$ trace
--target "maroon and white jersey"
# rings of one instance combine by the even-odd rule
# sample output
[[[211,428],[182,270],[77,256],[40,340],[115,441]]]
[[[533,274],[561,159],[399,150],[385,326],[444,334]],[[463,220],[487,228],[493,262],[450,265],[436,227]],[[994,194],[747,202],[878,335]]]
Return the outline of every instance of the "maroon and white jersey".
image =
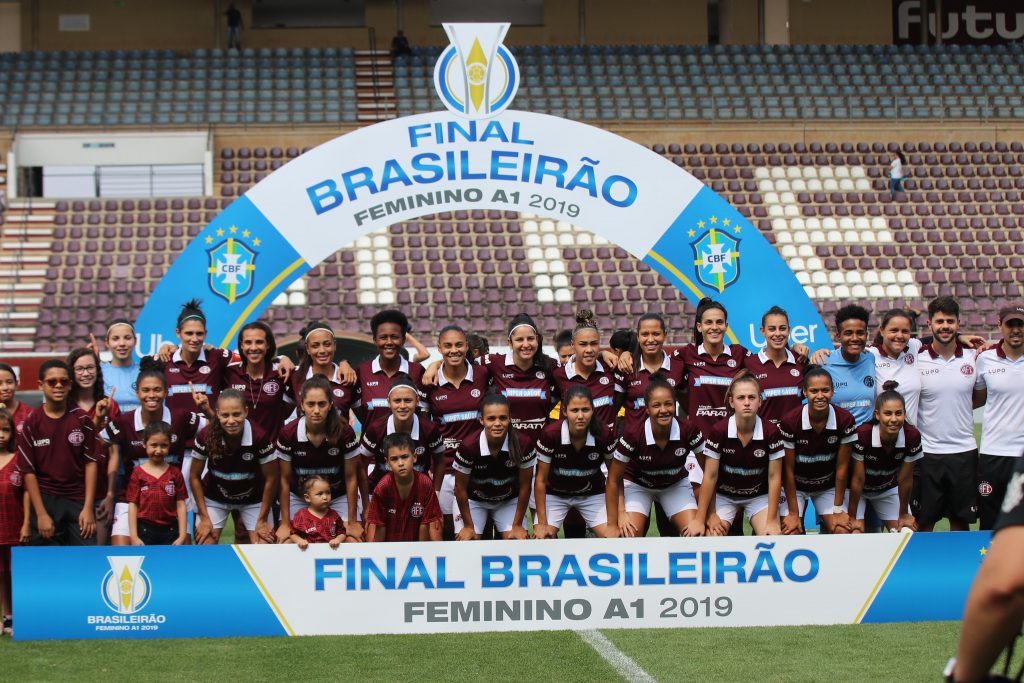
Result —
[[[519,470],[530,469],[534,466],[533,454],[529,449],[529,438],[523,435],[518,435],[523,460],[517,465],[513,460],[509,451],[512,434],[508,434],[500,451],[494,453],[490,452],[485,432],[479,429],[478,433],[463,440],[456,453],[453,467],[455,471],[469,476],[468,495],[469,499],[481,502],[501,502],[517,496],[519,488]]]
[[[369,487],[372,491],[389,470],[382,446],[384,438],[396,431],[394,416],[390,414],[386,417],[379,415],[370,423],[365,425],[360,442],[360,452],[364,457],[373,460],[374,468],[369,475]],[[412,428],[409,434],[414,444],[414,469],[429,476],[432,471],[434,459],[444,457],[443,438],[439,429],[432,421],[414,414]]]
[[[274,444],[246,419],[240,444],[235,450],[216,457],[209,457],[208,444],[212,429],[208,426],[201,429],[195,441],[192,467],[207,467],[202,479],[204,497],[223,504],[251,505],[262,501],[264,482],[261,466],[274,460]]]
[[[851,444],[857,440],[855,419],[849,411],[830,404],[825,426],[819,433],[812,427],[808,406],[804,405],[787,413],[778,426],[782,436],[784,447],[793,450],[795,455],[794,472],[797,490],[807,493],[813,493],[827,490],[835,486],[835,476],[838,452],[842,444]]]
[[[21,529],[24,519],[24,511],[23,507],[24,491],[23,476],[18,467],[16,455],[4,466],[0,468],[0,546],[11,546],[20,544]]]
[[[327,378],[331,387],[331,399],[336,409],[344,419],[348,420],[351,408],[355,405],[357,398],[357,391],[355,387],[343,385],[332,379],[337,375],[338,365],[332,364],[331,376]],[[298,406],[301,399],[301,390],[306,381],[315,375],[311,366],[303,377],[297,372],[293,372],[290,377],[290,388],[285,400]]]
[[[288,485],[292,493],[301,498],[303,494],[301,484],[303,478],[314,475],[323,476],[329,483],[332,497],[336,498],[347,495],[345,483],[345,460],[358,456],[359,452],[359,441],[348,422],[343,421],[342,436],[338,444],[332,445],[325,438],[318,447],[310,443],[306,430],[306,417],[301,417],[283,426],[278,435],[276,444],[277,458],[291,464],[291,480]]]
[[[399,375],[406,375],[415,385],[420,398],[421,407],[425,408],[424,393],[422,382],[424,368],[418,363],[413,363],[404,358],[400,358],[398,374],[391,377],[381,368],[379,356],[359,364],[356,368],[357,379],[356,390],[357,395],[354,407],[365,425],[374,418],[376,411],[388,412],[388,395],[394,378]]]
[[[168,526],[177,524],[177,502],[188,500],[188,493],[182,473],[177,467],[169,466],[159,477],[155,477],[140,466],[133,470],[129,479],[126,498],[128,503],[133,503],[138,506],[137,519],[156,525]]]
[[[595,419],[610,430],[614,430],[617,415],[616,404],[616,394],[623,393],[623,388],[617,384],[615,376],[610,369],[606,369],[598,359],[596,363],[596,367],[589,377],[584,379],[577,370],[574,356],[566,364],[556,368],[553,374],[555,385],[560,396],[564,395],[572,384],[582,384],[590,390],[594,400]]]
[[[735,415],[716,423],[707,437],[704,449],[705,456],[719,461],[717,492],[736,498],[750,498],[768,493],[768,481],[769,461],[784,458],[785,453],[782,435],[777,426],[757,416],[753,436],[745,447],[738,437]]]
[[[550,465],[546,482],[547,493],[564,497],[603,495],[605,488],[605,477],[601,467],[614,451],[615,441],[613,433],[605,428],[601,429],[601,435],[597,438],[588,431],[583,449],[578,450],[573,446],[567,421],[563,420],[546,426],[535,443],[534,454],[538,460]]]
[[[749,354],[745,348],[738,344],[724,345],[723,353],[713,360],[703,344],[696,346],[689,344],[675,350],[673,357],[680,359],[685,366],[688,380],[688,398],[689,418],[696,421],[703,433],[709,434],[712,427],[727,416],[725,397],[728,387],[736,373],[743,367]]]
[[[910,424],[905,424],[898,436],[894,446],[890,451],[882,445],[879,425],[869,422],[860,426],[856,431],[856,440],[853,444],[852,456],[855,460],[864,462],[865,471],[864,492],[879,492],[888,490],[898,485],[898,473],[903,463],[915,462],[923,457],[920,432]]]
[[[642,360],[638,361],[634,359],[637,366],[630,374],[624,375],[620,370],[615,373],[615,383],[625,391],[625,419],[624,428],[628,428],[639,424],[648,417],[645,400],[645,393],[652,374],[643,364]],[[679,391],[685,391],[686,383],[686,374],[685,365],[677,359],[674,363],[671,355],[663,351],[663,359],[661,367],[655,372],[661,372],[669,383]]]
[[[625,479],[644,487],[652,489],[664,489],[687,477],[686,461],[690,451],[697,455],[704,447],[705,439],[698,425],[693,421],[675,417],[670,428],[669,440],[663,449],[657,445],[650,418],[625,430],[616,443],[613,457],[626,464]]]
[[[246,371],[244,362],[237,361],[227,364],[224,373],[224,386],[234,389],[242,393],[249,420],[256,425],[271,439],[275,438],[284,420],[292,412],[292,407],[285,402],[288,387],[277,374],[276,364],[267,370],[262,378],[251,378]]]
[[[148,459],[143,438],[145,426],[142,421],[141,409],[136,409],[127,413],[123,413],[113,420],[99,434],[106,443],[118,446],[120,462],[124,472],[124,482],[117,494],[117,502],[128,502],[125,497],[125,486],[133,470]],[[165,405],[160,419],[171,426],[170,448],[165,458],[166,463],[180,467],[182,463],[188,443],[193,441],[201,428],[207,423],[202,415],[190,411],[172,410]]]
[[[420,528],[443,519],[439,503],[430,478],[419,472],[415,472],[413,485],[405,499],[402,499],[393,475],[389,471],[374,488],[367,516],[367,523],[385,527],[385,540],[389,542],[398,541],[413,542],[418,541]]]
[[[310,543],[328,543],[336,537],[345,533],[344,523],[339,514],[329,507],[324,517],[319,517],[311,512],[308,508],[302,508],[295,513],[291,521],[292,533],[296,535]]]
[[[512,422],[520,432],[525,434],[535,441],[548,422],[551,410],[554,405],[554,382],[548,359],[540,355],[541,365],[532,365],[526,370],[519,369],[514,360],[512,352],[505,354],[490,354],[479,359],[478,364],[486,366],[489,370],[493,386],[509,400]]]
[[[446,473],[452,473],[452,463],[455,453],[463,439],[477,432],[480,428],[481,407],[489,382],[489,373],[486,367],[468,363],[467,376],[457,389],[444,375],[444,365],[439,368],[437,378],[437,386],[426,387],[426,396],[432,421],[439,427],[443,438],[443,448],[446,460]]]
[[[12,414],[15,437],[20,434],[23,424],[32,412],[33,408],[24,402],[20,401],[17,409]]]
[[[190,367],[182,360],[180,349],[174,353],[170,362],[166,365],[164,370],[167,386],[166,405],[172,409],[184,411],[196,411],[197,407],[191,395],[190,382],[197,393],[207,394],[211,406],[215,405],[217,397],[224,385],[224,372],[232,357],[231,351],[224,349],[204,349],[200,350],[196,361]]]
[[[778,426],[785,416],[803,404],[802,385],[805,368],[787,348],[786,350],[787,358],[777,367],[764,351],[746,356],[745,367],[754,375],[760,385],[762,404],[758,415]]]
[[[95,434],[93,422],[83,410],[76,406],[70,408],[57,420],[46,415],[41,405],[33,411],[23,424],[21,433],[17,436],[18,468],[23,474],[35,474],[41,492],[52,496],[76,500],[85,500],[85,467],[87,462],[94,462]]]

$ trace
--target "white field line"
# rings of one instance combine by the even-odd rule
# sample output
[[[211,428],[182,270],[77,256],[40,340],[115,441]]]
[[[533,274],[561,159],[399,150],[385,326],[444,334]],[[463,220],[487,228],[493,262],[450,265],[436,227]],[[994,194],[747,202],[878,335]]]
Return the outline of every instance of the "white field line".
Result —
[[[620,650],[605,636],[598,629],[576,631],[580,638],[596,651],[605,661],[609,663],[622,678],[629,683],[657,683],[655,679],[643,669],[632,659]]]

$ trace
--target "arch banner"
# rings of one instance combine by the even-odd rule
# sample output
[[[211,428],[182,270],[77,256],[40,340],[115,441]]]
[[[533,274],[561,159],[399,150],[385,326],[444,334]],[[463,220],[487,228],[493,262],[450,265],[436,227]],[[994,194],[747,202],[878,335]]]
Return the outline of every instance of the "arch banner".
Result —
[[[399,118],[368,126],[322,144],[275,171],[227,207],[191,241],[156,287],[138,318],[139,354],[154,352],[162,341],[174,338],[175,311],[192,296],[203,300],[208,319],[208,342],[231,347],[240,327],[261,315],[277,294],[327,257],[367,233],[425,215],[459,210],[492,209],[542,215],[570,222],[604,237],[655,269],[694,302],[707,295],[723,303],[730,312],[730,339],[755,349],[763,343],[759,333],[761,314],[774,304],[788,309],[794,340],[816,349],[830,344],[827,330],[814,306],[783,259],[751,223],[723,199],[690,174],[649,149],[600,128],[554,116],[509,109],[520,77],[510,52],[499,43],[508,25],[457,24],[444,26],[453,42],[440,56],[434,77],[445,111]],[[690,321],[668,321],[678,329]]]

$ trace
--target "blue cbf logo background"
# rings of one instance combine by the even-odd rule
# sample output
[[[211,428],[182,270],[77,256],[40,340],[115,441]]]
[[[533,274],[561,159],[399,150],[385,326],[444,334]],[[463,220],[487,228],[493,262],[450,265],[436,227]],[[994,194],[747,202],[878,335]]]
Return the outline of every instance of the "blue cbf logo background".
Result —
[[[241,241],[231,236],[208,251],[210,264],[208,269],[210,290],[231,304],[251,291],[254,278],[256,253]],[[251,231],[245,230],[241,233],[248,237]],[[237,231],[236,227],[232,225],[231,231]]]
[[[702,283],[716,290],[720,293],[737,280],[740,272],[740,264],[739,239],[731,236],[726,232],[730,220],[726,219],[722,230],[712,228],[691,244],[695,258],[694,262],[696,277]]]
[[[513,56],[501,43],[511,24],[443,24],[451,43],[441,54],[435,66],[434,75],[435,87],[442,102],[449,111],[462,117],[478,119],[490,118],[504,111],[511,103],[518,89],[520,78],[518,66]]]

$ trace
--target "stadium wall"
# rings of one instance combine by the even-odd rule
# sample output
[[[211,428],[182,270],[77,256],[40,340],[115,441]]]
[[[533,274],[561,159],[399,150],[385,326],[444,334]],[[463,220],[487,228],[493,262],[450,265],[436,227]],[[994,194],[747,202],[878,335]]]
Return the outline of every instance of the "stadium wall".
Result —
[[[790,44],[892,44],[892,0],[860,0],[856,2],[836,2],[832,0],[790,0],[789,15]]]

